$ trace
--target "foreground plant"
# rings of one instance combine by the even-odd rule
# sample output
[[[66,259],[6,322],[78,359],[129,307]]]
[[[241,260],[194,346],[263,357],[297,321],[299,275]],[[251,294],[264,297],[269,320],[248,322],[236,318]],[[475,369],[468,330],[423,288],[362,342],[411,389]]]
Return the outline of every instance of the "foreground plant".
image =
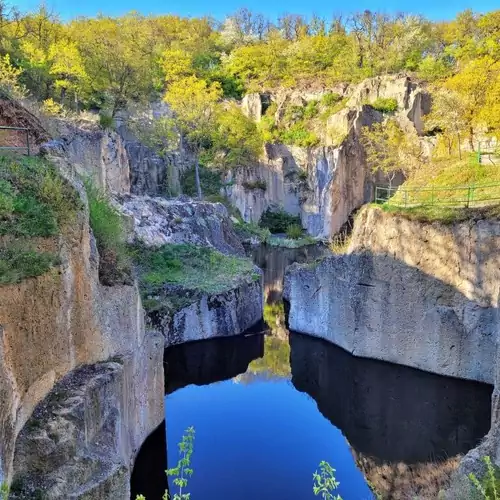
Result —
[[[335,478],[335,474],[336,470],[326,461],[321,461],[319,465],[319,473],[318,470],[313,473],[313,491],[316,496],[320,496],[325,500],[343,500],[340,496],[333,493],[338,487],[340,483]]]
[[[475,474],[470,473],[468,477],[482,498],[486,500],[499,500],[500,498],[499,491],[500,487],[498,475],[498,468],[493,465],[489,456],[485,456],[483,460],[486,465],[486,474],[479,480]]]
[[[181,455],[176,467],[166,470],[167,476],[174,477],[173,483],[179,488],[179,491],[172,496],[173,500],[190,500],[190,493],[183,493],[183,491],[187,486],[188,482],[188,478],[192,476],[194,470],[190,467],[191,461],[191,457],[194,447],[195,431],[194,427],[191,426],[186,429],[181,441],[178,445],[180,454]]]

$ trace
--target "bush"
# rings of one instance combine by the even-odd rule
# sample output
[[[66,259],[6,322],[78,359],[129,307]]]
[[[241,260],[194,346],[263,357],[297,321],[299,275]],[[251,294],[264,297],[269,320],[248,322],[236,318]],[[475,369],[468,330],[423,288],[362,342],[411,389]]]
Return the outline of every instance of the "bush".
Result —
[[[473,472],[468,476],[481,498],[488,500],[500,500],[500,469],[493,464],[490,457],[486,455],[483,460],[486,466],[485,474],[479,479]]]
[[[223,186],[221,180],[221,174],[219,171],[210,169],[200,165],[199,170],[201,187],[204,197],[219,195],[220,191]],[[182,193],[193,198],[197,196],[195,173],[194,167],[186,171],[182,176],[180,181]]]
[[[303,115],[305,119],[312,119],[316,117],[319,113],[319,102],[316,100],[310,100],[305,106]]]
[[[254,190],[259,189],[263,191],[266,191],[267,187],[266,181],[259,179],[258,179],[254,181],[246,181],[242,183],[243,187],[248,190]]]
[[[99,124],[102,129],[112,129],[114,126],[114,120],[112,116],[108,113],[102,111],[99,115]]]
[[[331,107],[333,106],[342,100],[342,96],[341,96],[337,93],[333,92],[329,92],[329,93],[324,94],[321,99],[321,105],[327,107]]]
[[[392,98],[378,98],[369,105],[373,108],[383,113],[394,113],[398,108],[398,104],[396,99]]]
[[[57,257],[50,253],[27,250],[17,246],[12,245],[5,248],[0,248],[0,285],[4,285],[21,282],[24,279],[41,275],[45,273],[51,268],[58,263]]]
[[[303,231],[301,225],[297,224],[292,224],[287,227],[286,232],[286,236],[291,239],[298,239],[302,237]]]
[[[301,221],[299,216],[294,216],[288,213],[281,209],[277,210],[273,210],[269,208],[262,214],[259,224],[262,227],[269,229],[271,233],[285,233],[289,226],[295,224],[300,225]]]
[[[119,283],[129,283],[130,279],[130,268],[126,250],[122,216],[111,204],[108,198],[104,192],[92,185],[89,180],[85,184],[89,205],[90,223],[97,245],[100,257],[99,276],[102,283],[106,285],[111,285]]]
[[[299,122],[292,125],[289,129],[285,130],[280,133],[280,140],[285,144],[295,145],[301,147],[311,147],[315,146],[319,143],[319,139],[314,132],[308,130],[303,122]]]

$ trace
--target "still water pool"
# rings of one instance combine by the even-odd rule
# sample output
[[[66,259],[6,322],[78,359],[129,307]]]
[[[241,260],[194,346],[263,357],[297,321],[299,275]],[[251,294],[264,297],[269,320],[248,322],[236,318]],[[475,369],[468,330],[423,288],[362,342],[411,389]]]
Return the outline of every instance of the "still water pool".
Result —
[[[433,499],[458,463],[459,457],[476,445],[489,429],[491,386],[443,377],[379,361],[357,358],[325,341],[286,331],[281,295],[284,267],[292,262],[310,260],[322,252],[313,249],[295,251],[270,249],[254,251],[254,260],[264,270],[265,294],[264,322],[246,335],[198,342],[172,347],[165,351],[166,422],[151,435],[142,447],[136,462],[132,482],[132,499],[140,492],[149,500],[160,500],[167,486],[164,470],[175,465],[179,457],[177,446],[186,428],[193,426],[196,432],[192,465],[194,472],[186,490],[194,500],[314,500],[312,475],[321,460],[327,460],[336,470],[336,478],[340,484],[336,492],[344,500],[366,500],[374,498],[372,487],[385,499],[406,500],[422,493]],[[178,490],[170,483],[171,494]]]

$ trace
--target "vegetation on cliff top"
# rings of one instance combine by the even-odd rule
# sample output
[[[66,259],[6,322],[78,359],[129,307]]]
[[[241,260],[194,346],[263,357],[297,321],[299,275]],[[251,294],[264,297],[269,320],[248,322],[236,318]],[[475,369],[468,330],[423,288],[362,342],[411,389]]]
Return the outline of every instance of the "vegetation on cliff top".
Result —
[[[167,245],[157,248],[147,248],[140,244],[131,249],[132,257],[138,269],[139,280],[144,306],[148,311],[163,308],[173,311],[192,302],[201,293],[211,294],[222,293],[236,286],[243,280],[255,280],[260,278],[252,263],[249,259],[225,255],[211,248],[184,244],[176,245]]]
[[[36,249],[33,238],[47,238],[55,236],[73,221],[80,202],[75,191],[57,172],[53,165],[43,159],[23,157],[19,158],[0,156],[0,285],[18,282],[25,278],[39,276],[58,263],[57,255]]]

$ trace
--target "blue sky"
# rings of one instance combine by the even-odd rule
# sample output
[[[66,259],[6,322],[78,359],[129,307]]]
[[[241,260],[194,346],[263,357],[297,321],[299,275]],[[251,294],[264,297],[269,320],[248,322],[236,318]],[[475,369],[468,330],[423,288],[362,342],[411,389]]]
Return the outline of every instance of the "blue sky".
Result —
[[[219,19],[243,6],[247,7],[257,12],[261,12],[272,18],[277,17],[280,13],[287,12],[309,15],[314,13],[326,16],[334,12],[349,12],[367,9],[389,12],[403,11],[422,14],[434,20],[453,18],[457,12],[470,8],[482,12],[500,8],[500,0],[457,0],[453,1],[435,0],[423,0],[411,3],[394,0],[355,0],[348,2],[321,0],[284,0],[280,1],[264,0],[249,0],[242,3],[238,0],[153,0],[45,0],[46,5],[62,15],[66,19],[80,15],[92,16],[100,12],[110,15],[118,15],[133,10],[146,14],[160,14],[171,13],[189,16],[211,15]],[[20,0],[11,2],[23,11],[35,8],[40,4],[39,0]]]

